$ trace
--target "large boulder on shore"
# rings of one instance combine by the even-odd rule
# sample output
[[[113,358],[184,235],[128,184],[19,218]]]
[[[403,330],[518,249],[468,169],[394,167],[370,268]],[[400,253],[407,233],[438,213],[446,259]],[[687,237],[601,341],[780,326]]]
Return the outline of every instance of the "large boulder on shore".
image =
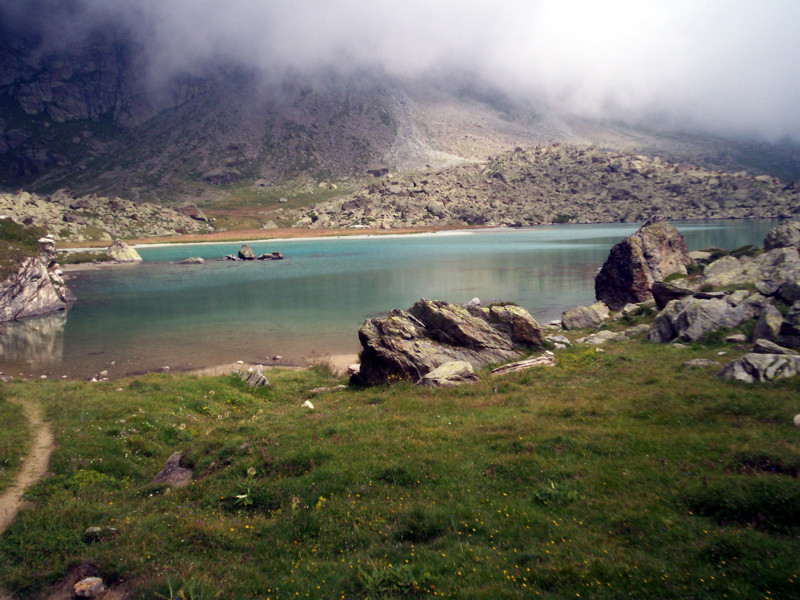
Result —
[[[143,260],[136,250],[120,239],[118,237],[108,248],[106,252],[110,258],[117,262],[139,262]]]
[[[656,318],[649,334],[650,341],[664,343],[675,340],[684,341],[697,341],[709,333],[718,329],[735,327],[747,320],[752,319],[760,315],[767,301],[761,294],[744,290],[737,291],[720,297],[687,297],[669,302]]]
[[[435,369],[450,361],[466,361],[476,368],[518,358],[522,348],[543,347],[543,339],[540,327],[527,311],[515,305],[474,306],[467,308],[451,303],[421,299],[406,311],[394,310],[384,317],[367,320],[358,331],[362,348],[360,373],[353,376],[353,383],[371,385],[383,383],[397,379],[409,379],[416,382]]]
[[[647,221],[638,231],[619,242],[612,249],[608,258],[595,277],[595,293],[597,300],[604,302],[612,310],[621,310],[625,305],[649,301],[653,299],[650,289],[655,281],[661,281],[673,273],[687,274],[687,268],[692,262],[686,241],[676,228],[663,219],[657,217]]]

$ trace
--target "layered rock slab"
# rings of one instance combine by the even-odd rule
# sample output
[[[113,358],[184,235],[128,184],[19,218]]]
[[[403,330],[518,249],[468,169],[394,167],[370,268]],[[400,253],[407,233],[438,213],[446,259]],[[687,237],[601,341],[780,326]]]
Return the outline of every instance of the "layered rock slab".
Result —
[[[464,361],[476,369],[492,364],[517,359],[524,348],[543,347],[542,329],[529,313],[520,307],[512,305],[477,306],[465,307],[446,302],[421,299],[406,311],[394,310],[384,317],[367,320],[359,330],[359,339],[363,348],[360,372],[353,376],[352,383],[372,385],[399,379],[421,380],[424,376],[447,362]]]
[[[66,309],[75,298],[62,279],[60,270],[56,261],[56,250],[52,238],[44,237],[39,240],[40,255],[26,258],[20,265],[16,273],[0,282],[0,322],[4,322],[42,315]]]

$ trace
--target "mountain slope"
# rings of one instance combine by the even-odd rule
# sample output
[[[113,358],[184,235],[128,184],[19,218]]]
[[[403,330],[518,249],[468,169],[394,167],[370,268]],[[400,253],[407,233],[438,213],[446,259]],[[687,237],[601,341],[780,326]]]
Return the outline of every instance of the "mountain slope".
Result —
[[[212,204],[235,190],[249,190],[294,182],[298,185],[359,177],[371,168],[393,168],[402,172],[481,161],[514,148],[555,142],[666,157],[673,162],[688,161],[710,168],[768,173],[790,181],[800,175],[800,152],[796,148],[641,130],[628,126],[565,118],[455,76],[401,81],[377,73],[359,72],[344,76],[331,75],[264,77],[232,65],[208,65],[202,72],[186,73],[158,83],[149,78],[142,50],[114,28],[90,35],[84,42],[59,49],[39,47],[39,41],[5,30],[0,37],[0,188],[50,192],[67,186],[77,193],[94,193],[161,202],[190,200]]]

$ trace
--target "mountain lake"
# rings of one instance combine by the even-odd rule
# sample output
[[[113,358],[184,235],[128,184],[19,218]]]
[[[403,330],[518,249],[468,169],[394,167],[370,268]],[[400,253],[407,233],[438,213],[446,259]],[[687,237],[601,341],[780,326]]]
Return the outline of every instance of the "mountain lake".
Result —
[[[69,311],[0,326],[0,370],[7,375],[33,377],[114,377],[164,369],[181,371],[240,361],[259,364],[299,365],[359,352],[357,331],[364,320],[398,308],[406,309],[420,297],[461,303],[477,297],[485,304],[495,301],[512,301],[526,308],[542,324],[559,317],[565,308],[594,302],[593,277],[614,244],[638,229],[639,223],[564,225],[511,229],[476,230],[402,236],[368,236],[248,242],[257,254],[279,250],[286,260],[237,262],[216,260],[237,252],[242,242],[138,247],[143,263],[82,269],[69,274],[68,284],[78,299]],[[674,222],[692,250],[714,247],[734,249],[749,243],[761,247],[766,232],[778,223],[775,219]],[[179,265],[172,262],[193,256],[206,258],[203,265]]]

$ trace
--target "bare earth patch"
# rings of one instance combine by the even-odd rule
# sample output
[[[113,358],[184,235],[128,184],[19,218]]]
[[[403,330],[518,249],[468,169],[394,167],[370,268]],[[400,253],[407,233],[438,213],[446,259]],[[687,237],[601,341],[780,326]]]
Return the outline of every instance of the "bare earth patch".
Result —
[[[46,472],[54,446],[54,437],[48,426],[42,419],[41,410],[39,406],[29,402],[20,402],[21,405],[30,424],[33,435],[33,440],[29,454],[24,458],[22,467],[14,483],[0,498],[0,534],[2,534],[12,522],[23,503],[22,498],[24,491],[30,486],[38,481]],[[0,600],[4,597],[0,590]]]

